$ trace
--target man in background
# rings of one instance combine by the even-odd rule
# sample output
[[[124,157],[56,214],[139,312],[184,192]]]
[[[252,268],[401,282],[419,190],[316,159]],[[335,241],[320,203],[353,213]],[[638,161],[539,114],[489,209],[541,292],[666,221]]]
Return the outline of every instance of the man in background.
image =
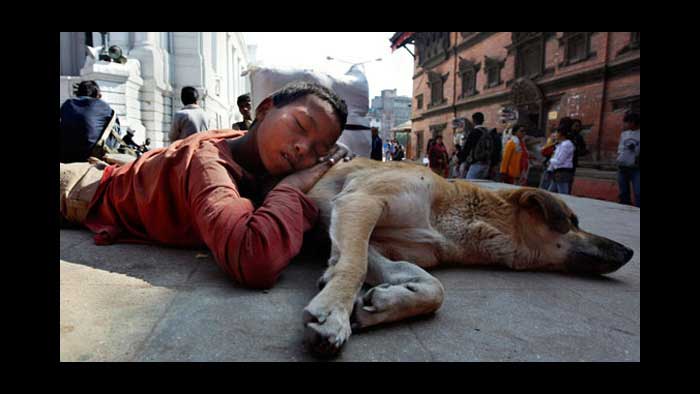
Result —
[[[101,100],[102,96],[98,84],[93,81],[82,81],[78,86],[75,98],[71,98],[65,101],[61,107],[60,112],[60,162],[64,163],[75,162],[86,162],[91,155],[93,149],[106,130],[108,126],[116,129],[117,134],[121,135],[119,131],[119,121],[111,107],[105,101]],[[106,141],[106,145],[115,149],[120,145],[111,134]]]
[[[252,123],[251,111],[252,107],[250,94],[246,94],[242,95],[237,98],[237,104],[239,111],[243,117],[243,121],[232,124],[232,129],[237,130],[248,130]]]
[[[176,112],[171,125],[171,129],[169,136],[171,142],[185,138],[191,135],[208,129],[208,122],[206,114],[198,104],[199,94],[195,87],[186,86],[181,89],[181,99],[184,106],[180,111]]]

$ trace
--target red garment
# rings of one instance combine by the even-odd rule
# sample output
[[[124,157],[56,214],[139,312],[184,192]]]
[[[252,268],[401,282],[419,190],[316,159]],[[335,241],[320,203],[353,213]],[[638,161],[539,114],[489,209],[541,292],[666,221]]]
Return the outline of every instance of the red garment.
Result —
[[[260,199],[259,181],[234,161],[226,140],[244,135],[243,131],[210,132],[196,134],[165,147],[149,151],[137,160],[124,166],[111,166],[107,168],[91,204],[85,225],[95,233],[95,242],[100,245],[115,242],[155,243],[181,247],[208,247],[219,265],[238,282],[250,287],[267,288],[272,286],[281,272],[301,249],[303,233],[312,227],[318,215],[316,205],[299,190],[288,185],[278,185],[269,192],[259,206],[255,206],[253,200]]]
[[[438,174],[447,177],[449,168],[448,163],[448,156],[447,151],[444,145],[435,143],[431,147],[429,151],[429,165],[431,169]]]

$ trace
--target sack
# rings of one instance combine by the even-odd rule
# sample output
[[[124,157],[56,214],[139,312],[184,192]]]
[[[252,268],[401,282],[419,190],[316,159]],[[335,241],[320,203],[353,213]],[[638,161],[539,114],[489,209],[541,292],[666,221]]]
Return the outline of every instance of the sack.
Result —
[[[319,71],[307,69],[252,66],[241,75],[250,77],[250,90],[253,113],[264,99],[287,84],[294,81],[304,81],[318,83],[332,90],[346,102],[348,112],[347,123],[337,142],[347,145],[353,153],[363,157],[369,157],[372,149],[372,139],[367,114],[369,110],[369,85],[361,66],[352,66],[344,75],[333,75]]]
[[[481,134],[475,146],[472,150],[470,156],[470,164],[477,163],[490,162],[490,161],[494,147],[494,143],[492,137],[487,130],[483,128],[479,128]]]

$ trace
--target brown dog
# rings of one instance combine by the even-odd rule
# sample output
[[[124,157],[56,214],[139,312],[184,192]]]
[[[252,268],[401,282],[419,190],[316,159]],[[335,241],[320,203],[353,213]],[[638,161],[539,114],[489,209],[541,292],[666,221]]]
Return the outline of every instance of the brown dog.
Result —
[[[548,192],[532,188],[492,191],[486,190],[466,181],[449,182],[421,166],[396,162],[385,163],[359,158],[333,166],[308,194],[320,206],[322,223],[330,236],[332,245],[329,267],[320,280],[321,290],[304,310],[305,342],[316,353],[324,355],[337,354],[353,330],[433,312],[441,306],[444,294],[441,283],[423,269],[443,264],[472,265],[499,265],[518,270],[550,270],[602,274],[615,271],[631,259],[633,251],[618,243],[580,230],[576,215],[559,199]],[[361,295],[363,283],[373,287]]]

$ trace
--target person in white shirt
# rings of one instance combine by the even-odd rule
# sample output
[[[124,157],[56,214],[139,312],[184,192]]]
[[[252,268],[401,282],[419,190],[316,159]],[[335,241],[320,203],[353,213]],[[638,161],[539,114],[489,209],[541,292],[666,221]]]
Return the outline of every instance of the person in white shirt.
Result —
[[[549,192],[554,192],[562,194],[571,194],[570,185],[573,175],[573,160],[575,147],[571,139],[571,131],[567,124],[563,125],[561,123],[557,135],[559,142],[549,163],[548,171],[552,171],[553,178],[549,188]]]
[[[617,160],[618,168],[618,176],[619,200],[621,204],[631,205],[630,184],[633,186],[635,206],[640,207],[640,115],[635,112],[629,112],[624,116],[623,123],[625,131],[621,134],[618,146],[618,156]]]
[[[171,142],[182,139],[199,132],[208,130],[208,121],[207,116],[203,109],[198,104],[199,98],[199,94],[195,87],[185,86],[181,92],[181,99],[184,106],[181,110],[175,113],[171,125],[171,129],[169,134],[169,138]]]

